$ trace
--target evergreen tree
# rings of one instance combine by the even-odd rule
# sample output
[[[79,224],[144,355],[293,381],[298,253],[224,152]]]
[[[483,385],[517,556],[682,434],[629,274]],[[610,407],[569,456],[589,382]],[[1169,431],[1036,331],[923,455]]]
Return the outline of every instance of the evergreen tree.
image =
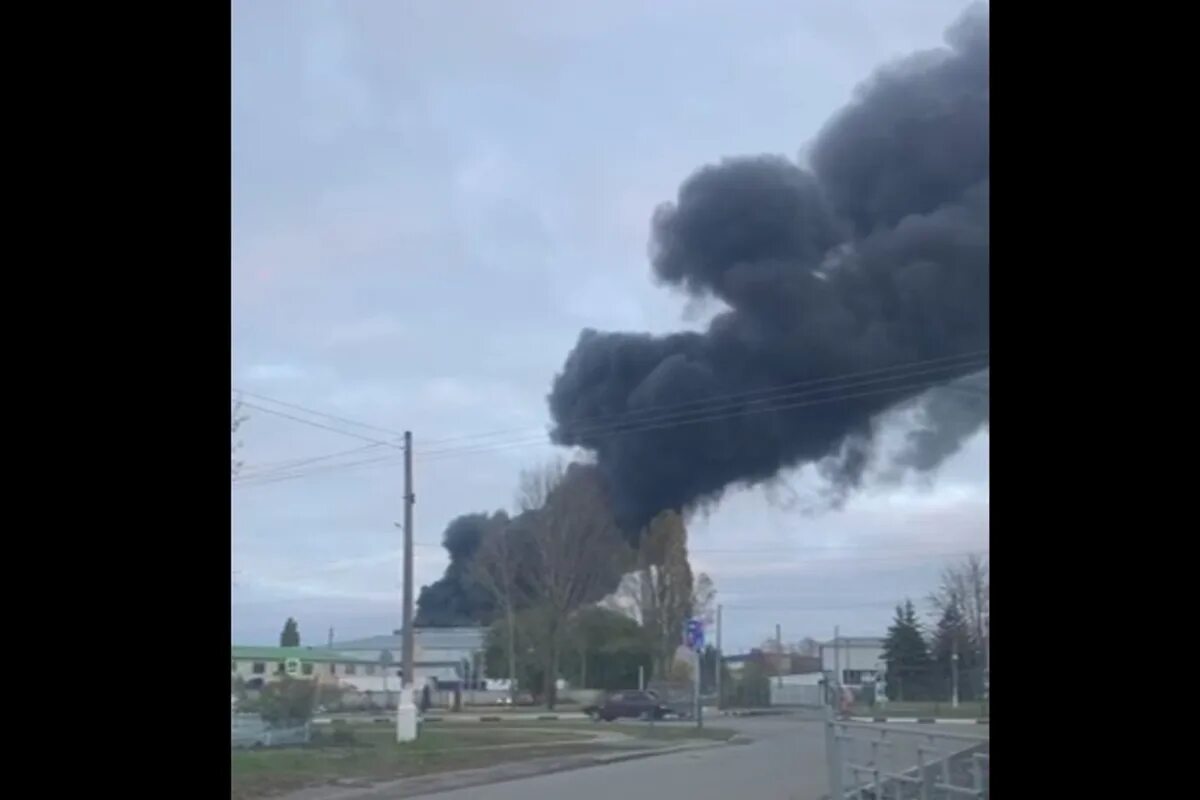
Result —
[[[937,682],[936,688],[938,699],[949,698],[952,693],[954,664],[953,655],[958,654],[959,694],[961,700],[973,699],[976,693],[976,681],[974,677],[981,661],[979,652],[972,636],[971,627],[961,612],[959,603],[951,602],[946,604],[933,636],[932,654]]]
[[[280,636],[280,647],[300,647],[300,636],[298,630],[298,625],[294,618],[289,617],[286,621]]]
[[[906,600],[903,605],[896,608],[896,616],[888,630],[884,645],[883,657],[886,664],[886,688],[888,700],[921,700],[928,694],[931,663],[929,651],[911,600]]]

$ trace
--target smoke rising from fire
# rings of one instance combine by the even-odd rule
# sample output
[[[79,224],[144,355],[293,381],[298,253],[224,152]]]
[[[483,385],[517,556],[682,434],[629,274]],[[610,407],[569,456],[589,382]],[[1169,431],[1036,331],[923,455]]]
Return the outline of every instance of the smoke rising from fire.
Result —
[[[946,48],[916,54],[880,69],[820,131],[806,167],[779,156],[735,157],[701,168],[684,182],[675,201],[659,206],[652,218],[650,257],[655,279],[694,298],[712,298],[727,306],[704,331],[660,335],[584,331],[553,384],[549,399],[556,442],[592,450],[623,527],[635,532],[661,509],[687,509],[716,498],[730,485],[766,482],[788,467],[814,463],[833,485],[846,492],[859,484],[874,455],[875,427],[880,414],[919,399],[921,427],[908,438],[900,461],[906,469],[931,470],[987,420],[986,373],[989,336],[989,43],[987,6],[969,8],[946,32]],[[958,382],[985,387],[983,400],[971,391],[937,387]]]

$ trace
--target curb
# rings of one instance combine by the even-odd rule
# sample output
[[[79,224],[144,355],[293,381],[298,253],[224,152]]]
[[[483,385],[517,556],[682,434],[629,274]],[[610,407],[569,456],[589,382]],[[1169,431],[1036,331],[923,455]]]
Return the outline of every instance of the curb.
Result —
[[[727,742],[713,741],[715,742],[696,745],[679,745],[660,748],[649,748],[645,750],[616,753],[609,755],[597,755],[592,757],[592,761],[598,765],[605,765],[654,757],[688,751],[706,749],[727,744]]]
[[[535,714],[515,716],[508,714],[495,714],[475,715],[458,713],[460,714],[441,714],[424,716],[419,718],[419,722],[474,723],[480,722],[489,723],[494,723],[544,721],[563,721],[588,720],[586,716],[582,715],[564,714]]]
[[[973,724],[986,725],[990,724],[989,718],[936,718],[914,717],[887,717],[877,716],[875,717],[849,717],[849,721],[860,722],[888,723],[923,724]]]
[[[506,717],[495,715],[487,715],[478,717],[480,722],[501,722],[506,721]],[[533,718],[536,721],[555,721],[560,719],[560,715],[550,714],[540,715]],[[531,718],[508,719],[507,721],[527,721]]]

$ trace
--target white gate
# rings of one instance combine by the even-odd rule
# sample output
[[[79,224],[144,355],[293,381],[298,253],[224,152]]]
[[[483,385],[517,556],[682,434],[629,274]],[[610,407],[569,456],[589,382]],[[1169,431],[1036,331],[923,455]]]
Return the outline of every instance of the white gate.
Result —
[[[826,719],[826,740],[831,800],[956,800],[963,797],[987,800],[989,793],[988,736],[932,730],[923,724],[897,725],[847,722],[834,719],[831,710]]]
[[[231,721],[231,747],[262,747],[294,745],[307,743],[310,738],[310,727],[307,723],[301,726],[278,728],[270,726],[258,714],[239,714],[235,713]]]

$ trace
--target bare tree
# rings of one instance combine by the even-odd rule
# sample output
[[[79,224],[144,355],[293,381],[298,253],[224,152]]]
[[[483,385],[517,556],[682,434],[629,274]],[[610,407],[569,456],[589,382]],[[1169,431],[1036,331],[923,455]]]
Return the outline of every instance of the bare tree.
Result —
[[[796,643],[793,649],[797,654],[810,657],[817,657],[820,653],[820,645],[816,640],[811,637],[805,637]]]
[[[518,576],[521,562],[521,554],[507,515],[502,512],[498,512],[490,519],[483,538],[474,556],[469,569],[471,577],[490,594],[504,616],[510,693],[515,703],[517,690],[516,649],[516,610],[521,600]]]
[[[608,609],[625,615],[641,626],[645,626],[642,581],[642,575],[640,570],[624,574],[616,590],[599,604]]]
[[[710,576],[706,573],[699,573],[695,579],[693,588],[690,614],[694,617],[703,619],[707,622],[713,619],[715,602],[717,592]]]
[[[516,503],[518,512],[539,512],[546,506],[553,492],[562,482],[566,473],[566,466],[562,460],[556,458],[536,467],[522,470],[519,476]]]
[[[986,556],[971,554],[962,561],[948,566],[943,570],[938,589],[927,598],[939,618],[949,607],[954,607],[969,626],[975,644],[981,647],[985,637],[984,622],[990,607],[989,597],[990,591],[989,566]]]
[[[710,605],[714,594],[711,582],[706,576],[703,586],[694,583],[686,548],[686,529],[680,515],[673,511],[664,511],[657,515],[644,530],[637,552],[637,569],[624,576],[616,594],[610,601],[610,606],[627,613],[646,629],[651,639],[652,673],[658,679],[668,679],[682,637],[683,625],[700,599],[702,605]]]
[[[527,513],[520,518],[529,538],[531,563],[528,570],[528,580],[534,601],[544,609],[546,651],[544,696],[549,708],[554,706],[560,652],[569,615],[583,604],[599,600],[620,574],[628,549],[618,531],[599,475],[595,468],[577,464],[564,468],[559,461],[522,474],[518,502]]]

